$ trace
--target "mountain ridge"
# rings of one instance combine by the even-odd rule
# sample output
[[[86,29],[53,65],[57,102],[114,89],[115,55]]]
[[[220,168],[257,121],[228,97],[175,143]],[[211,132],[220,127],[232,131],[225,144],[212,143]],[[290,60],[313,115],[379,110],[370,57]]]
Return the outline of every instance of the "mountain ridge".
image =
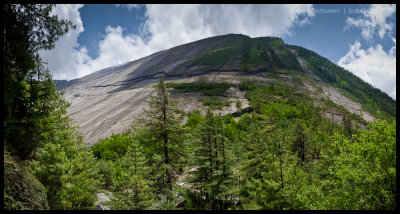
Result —
[[[389,96],[385,97],[374,88],[335,64],[313,52],[301,47],[285,44],[282,39],[273,37],[262,37],[252,38],[239,34],[230,34],[207,38],[178,46],[149,55],[140,59],[103,69],[83,77],[69,81],[70,85],[66,84],[64,96],[71,104],[67,112],[73,120],[74,125],[78,125],[86,141],[91,145],[99,139],[107,137],[114,133],[119,133],[129,128],[134,116],[139,116],[146,106],[145,101],[153,91],[151,85],[155,83],[162,77],[168,82],[229,82],[238,84],[248,78],[268,84],[279,82],[296,85],[299,89],[308,91],[315,97],[331,99],[335,103],[360,116],[366,121],[374,121],[377,115],[373,112],[377,109],[387,118],[396,117],[395,102]],[[195,105],[190,107],[181,106],[187,112],[198,108],[204,108],[199,101],[181,101],[182,105]],[[231,106],[220,113],[228,114],[238,110]],[[375,98],[358,91],[366,89],[374,93]],[[243,100],[245,95],[241,94],[237,98]],[[186,96],[177,96],[178,100]],[[197,95],[193,95],[196,99],[201,98]],[[354,90],[348,84],[353,84]]]

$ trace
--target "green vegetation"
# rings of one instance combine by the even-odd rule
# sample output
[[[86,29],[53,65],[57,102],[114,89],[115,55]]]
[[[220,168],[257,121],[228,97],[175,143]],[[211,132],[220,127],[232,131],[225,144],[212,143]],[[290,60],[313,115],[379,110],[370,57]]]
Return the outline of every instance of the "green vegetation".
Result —
[[[58,122],[64,119],[60,116],[65,112],[65,107],[69,104],[62,100],[56,90],[48,70],[44,67],[38,54],[38,49],[51,49],[58,37],[67,32],[70,27],[72,27],[72,23],[65,20],[58,20],[56,16],[50,16],[50,12],[54,5],[22,5],[8,4],[4,6],[4,122],[4,139],[8,142],[13,142],[10,148],[17,152],[20,158],[25,159],[32,156],[32,152],[39,147],[45,142],[49,132],[54,129]],[[41,14],[41,18],[37,19],[37,14]]]
[[[69,118],[65,116],[66,109],[69,105],[56,90],[49,72],[44,66],[38,54],[39,49],[52,49],[58,37],[66,33],[72,25],[71,21],[60,20],[54,15],[49,15],[54,5],[27,5],[5,4],[4,9],[4,130],[5,159],[10,161],[10,165],[7,165],[5,173],[5,201],[6,209],[69,209],[85,209],[92,208],[96,197],[95,192],[99,183],[96,163],[94,157],[84,144],[76,129],[69,125]],[[20,168],[17,160],[23,160],[24,167]],[[8,159],[7,151],[15,158]],[[9,167],[15,167],[16,173],[11,171]]]
[[[332,187],[331,195],[330,208],[345,209],[395,209],[396,205],[396,136],[396,122],[390,123],[378,119],[378,121],[369,125],[370,130],[360,130],[355,135],[348,137],[341,134],[336,134],[331,145],[331,149],[327,151],[326,158],[333,163],[329,167],[328,171],[330,176],[327,178],[326,185]]]
[[[115,209],[148,209],[153,208],[153,204],[155,197],[153,193],[153,189],[149,186],[152,184],[152,181],[148,179],[149,167],[146,167],[146,161],[143,152],[144,152],[143,148],[137,140],[133,140],[126,153],[123,157],[120,162],[119,161],[120,166],[116,167],[119,171],[112,174],[118,174],[118,176],[114,176],[115,190],[111,198],[111,201],[109,202],[110,208]]]
[[[378,90],[373,89],[354,77],[347,78],[348,72],[339,69],[337,74],[331,72],[336,68],[314,54],[298,49],[316,74],[345,90],[356,99],[365,99],[364,107],[371,110],[379,110],[387,120],[381,119],[368,123],[329,100],[316,100],[294,87],[277,82],[265,85],[244,80],[238,88],[245,91],[252,110],[236,119],[231,115],[219,116],[212,112],[213,106],[226,105],[225,101],[208,98],[202,101],[210,106],[205,116],[198,111],[189,112],[187,123],[180,125],[183,115],[169,95],[163,78],[155,86],[155,94],[150,97],[149,109],[145,110],[145,117],[138,120],[126,133],[114,135],[101,141],[89,150],[76,128],[69,125],[70,119],[65,115],[68,104],[56,90],[51,77],[38,56],[38,50],[52,48],[57,38],[67,32],[72,23],[49,15],[53,5],[16,5],[4,4],[4,11],[4,83],[4,209],[39,209],[95,209],[94,205],[98,192],[111,191],[110,201],[104,204],[113,209],[206,209],[217,210],[240,209],[272,209],[276,210],[303,209],[343,209],[392,210],[396,208],[396,137],[395,104]],[[239,40],[224,48],[211,51],[208,55],[221,54],[217,62],[231,59],[225,54],[241,48],[249,54],[241,65],[245,67],[257,63],[265,48],[273,63],[267,66],[277,66],[282,57],[295,57],[285,50],[282,40],[274,38],[257,38],[253,40],[241,35],[233,35]],[[209,96],[222,96],[232,84],[222,83],[174,84],[168,85],[180,91],[197,91]],[[343,115],[342,123],[337,124],[322,116],[328,110]],[[358,123],[368,126],[364,130],[357,128]],[[354,83],[355,89],[347,88]],[[322,105],[314,106],[315,101]]]
[[[236,107],[240,112],[242,105],[242,104],[239,99],[238,101],[237,99],[236,103]]]
[[[21,163],[13,159],[5,147],[4,156],[4,209],[9,210],[30,210],[34,209],[38,210],[49,209],[47,198],[47,191],[46,189],[29,170],[29,168]]]
[[[191,61],[187,66],[190,67],[197,65],[205,66],[206,69],[210,70],[217,69],[221,69],[223,65],[229,66],[232,61],[237,60],[241,61],[239,67],[231,68],[234,70],[242,69],[247,70],[266,69],[267,68],[272,70],[286,68],[288,69],[301,71],[301,67],[294,55],[284,47],[285,45],[282,39],[273,37],[266,37],[252,38],[242,35],[230,35],[229,40],[220,48],[205,53]]]
[[[143,119],[142,123],[145,128],[140,132],[139,136],[144,142],[144,146],[147,152],[145,156],[148,164],[151,166],[146,178],[153,181],[159,199],[165,198],[162,205],[168,207],[172,205],[174,201],[173,184],[172,174],[180,169],[185,161],[185,154],[186,142],[184,141],[185,131],[179,124],[179,123],[182,118],[177,117],[175,112],[178,112],[173,101],[170,100],[164,80],[161,78],[158,84],[155,86],[156,94],[150,97],[150,109],[144,111],[148,119]]]
[[[198,83],[166,83],[166,87],[168,88],[172,88],[176,89],[178,93],[193,92],[201,92],[203,95],[208,96],[226,96],[225,91],[229,88],[235,85],[232,84],[223,82],[224,83],[216,83],[200,82]]]
[[[113,135],[105,139],[101,140],[95,145],[90,148],[95,156],[96,157],[100,159],[109,160],[115,160],[125,155],[126,152],[128,148],[131,143],[129,137],[125,134],[113,134]]]
[[[205,98],[201,98],[198,100],[202,102],[204,106],[208,106],[213,110],[217,109],[221,110],[223,107],[224,106],[229,106],[231,105],[231,101],[227,100],[225,100],[215,97],[209,97]]]
[[[386,94],[363,81],[358,77],[344,69],[332,63],[328,60],[309,50],[296,46],[290,46],[290,48],[296,50],[300,57],[301,57],[306,61],[307,65],[312,71],[315,74],[323,80],[342,90],[346,96],[353,100],[362,104],[363,108],[376,117],[380,113],[382,117],[388,120],[394,120],[396,117],[396,101],[391,98]]]

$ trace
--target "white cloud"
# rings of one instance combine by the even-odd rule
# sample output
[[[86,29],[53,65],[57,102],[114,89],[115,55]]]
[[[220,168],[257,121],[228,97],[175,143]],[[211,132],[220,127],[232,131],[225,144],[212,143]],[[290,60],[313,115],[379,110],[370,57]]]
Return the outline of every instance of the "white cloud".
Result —
[[[78,26],[77,30],[72,31],[58,40],[55,49],[41,52],[42,58],[48,62],[49,68],[53,75],[54,79],[71,79],[84,76],[100,69],[140,58],[161,50],[208,37],[232,33],[242,33],[252,37],[263,36],[277,36],[290,35],[291,29],[295,24],[300,26],[309,23],[308,17],[314,16],[314,10],[312,5],[146,5],[146,11],[145,15],[147,19],[140,31],[140,35],[124,35],[121,27],[114,28],[109,26],[105,28],[105,35],[103,40],[99,42],[99,56],[93,59],[88,56],[86,47],[82,47],[76,50],[79,46],[77,39],[80,33],[84,30],[78,9],[83,5],[57,5],[53,12],[61,18],[68,18]],[[128,9],[135,9],[138,5],[121,5],[115,7],[124,7]]]
[[[389,53],[385,52],[379,44],[374,47],[371,47],[366,50],[362,49],[359,41],[357,41],[352,45],[350,45],[350,49],[346,55],[339,59],[338,64],[339,65],[350,71],[365,81],[385,92],[390,96],[396,100],[396,56],[395,51],[396,47],[395,45],[390,49]],[[395,44],[396,38],[392,38]]]
[[[142,5],[136,4],[116,4],[115,6],[118,8],[127,8],[129,10],[137,9]]]
[[[152,38],[148,45],[156,49],[162,49],[212,36],[233,33],[240,33],[248,35],[252,37],[265,36],[282,36],[290,33],[290,29],[295,24],[303,24],[305,19],[300,19],[300,15],[309,16],[314,16],[312,5],[225,5],[147,5],[147,13],[148,19],[146,23],[147,30],[152,34]]]
[[[359,18],[357,19],[349,17],[347,18],[346,23],[345,30],[353,26],[358,27],[362,29],[361,33],[364,38],[368,40],[372,38],[373,34],[377,31],[378,34],[381,39],[385,36],[386,33],[391,33],[393,27],[393,23],[389,22],[387,24],[386,19],[396,13],[396,5],[392,4],[393,5],[383,4],[376,5],[372,5],[367,9],[362,11],[364,18]]]
[[[84,63],[90,59],[85,53],[87,52],[85,46],[78,51],[73,48],[79,47],[77,40],[80,33],[84,31],[83,25],[78,9],[84,5],[58,5],[53,9],[52,13],[56,14],[61,19],[68,19],[73,22],[76,26],[76,30],[71,30],[66,34],[59,38],[60,39],[56,42],[55,49],[48,51],[41,51],[39,52],[44,61],[48,62],[48,66],[54,77],[61,79],[70,79],[69,76],[77,76],[78,72],[71,64],[75,61],[79,63]]]

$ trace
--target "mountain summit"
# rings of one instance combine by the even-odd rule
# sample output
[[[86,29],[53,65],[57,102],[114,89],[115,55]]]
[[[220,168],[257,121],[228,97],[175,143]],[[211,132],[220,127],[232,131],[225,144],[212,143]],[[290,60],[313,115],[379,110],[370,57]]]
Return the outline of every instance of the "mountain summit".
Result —
[[[346,111],[357,116],[351,124],[363,127],[368,121],[373,121],[379,116],[387,119],[394,120],[396,116],[396,102],[386,94],[366,83],[356,76],[326,59],[311,51],[301,47],[285,44],[282,39],[273,37],[265,37],[253,38],[238,34],[229,34],[200,40],[155,53],[149,56],[117,66],[106,68],[81,78],[69,81],[56,81],[59,89],[65,89],[64,98],[71,103],[67,113],[73,120],[73,124],[79,126],[85,141],[91,145],[95,144],[98,140],[109,136],[113,133],[120,133],[130,128],[135,116],[139,116],[148,105],[145,101],[153,91],[152,85],[163,77],[171,88],[171,97],[178,100],[178,107],[186,112],[194,110],[199,110],[204,113],[205,100],[212,99],[222,100],[226,105],[214,110],[214,113],[225,114],[233,114],[249,107],[249,102],[245,95],[245,83],[260,85],[282,85],[294,89],[289,93],[302,93],[310,98],[314,105],[326,106],[324,99],[332,102],[331,108],[323,108],[322,115],[337,123],[341,123]],[[180,83],[227,83],[224,96],[210,96],[200,92],[180,90],[185,85]]]

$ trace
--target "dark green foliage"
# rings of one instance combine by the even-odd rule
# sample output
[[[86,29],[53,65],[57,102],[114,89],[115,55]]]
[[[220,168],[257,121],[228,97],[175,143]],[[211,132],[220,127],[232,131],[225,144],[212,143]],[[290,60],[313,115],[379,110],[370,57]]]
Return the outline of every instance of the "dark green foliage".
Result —
[[[217,115],[215,117],[211,112],[209,108],[200,128],[196,134],[196,139],[193,141],[195,150],[194,151],[194,159],[195,169],[191,174],[190,180],[193,184],[193,188],[197,190],[199,194],[192,195],[188,200],[193,200],[197,201],[196,206],[200,207],[203,209],[225,209],[233,203],[234,197],[232,197],[232,186],[233,182],[232,175],[232,164],[233,164],[229,146],[229,139],[225,133],[226,127],[225,127],[223,118]],[[199,198],[192,198],[195,196]]]
[[[90,148],[95,156],[96,157],[100,159],[109,160],[115,160],[123,156],[126,152],[128,147],[131,143],[131,140],[127,134],[113,134],[113,135],[105,139],[101,140],[95,145]]]
[[[146,166],[146,162],[142,147],[137,140],[132,140],[126,153],[120,161],[120,166],[117,168],[120,169],[119,178],[113,179],[116,184],[116,190],[113,194],[111,198],[110,204],[112,209],[135,209],[133,210],[142,209],[149,209],[153,207],[154,198],[153,191],[151,187],[151,180],[147,179],[147,175],[149,171],[149,167]]]
[[[172,189],[173,183],[171,175],[173,171],[179,171],[181,164],[184,160],[186,155],[185,148],[186,148],[184,139],[185,131],[179,124],[179,123],[182,118],[178,118],[175,112],[177,112],[174,106],[174,102],[170,100],[165,83],[163,78],[161,78],[158,84],[155,85],[156,93],[155,95],[151,95],[149,103],[150,109],[145,111],[147,118],[142,121],[145,126],[143,132],[140,137],[144,142],[148,164],[152,166],[149,176],[154,182],[156,186],[157,192],[162,197],[166,197],[166,204],[172,201]]]
[[[17,207],[21,209],[47,209],[47,203],[51,209],[85,209],[92,208],[95,198],[95,192],[99,182],[98,173],[95,167],[95,159],[83,144],[82,139],[77,133],[75,128],[70,127],[69,120],[65,115],[66,109],[69,105],[62,97],[62,92],[57,92],[49,72],[44,66],[37,52],[41,49],[52,49],[58,37],[66,33],[70,27],[74,27],[70,21],[60,20],[54,15],[50,15],[54,5],[31,5],[5,4],[4,9],[4,101],[4,122],[5,144],[21,159],[28,159],[27,163],[31,168],[31,173],[37,177],[33,180],[29,172],[25,177],[16,177],[11,174],[5,174],[5,180],[14,179],[15,183],[23,183],[29,179],[34,189],[26,185],[21,185],[20,193],[33,194],[28,201],[35,200],[40,206],[25,207],[26,199],[13,197],[7,198],[8,208]],[[48,202],[43,200],[47,200],[42,194],[46,194]],[[5,196],[9,196],[5,191]]]
[[[57,38],[68,31],[71,23],[49,15],[53,5],[4,5],[4,80],[4,129],[6,150],[4,156],[4,209],[93,209],[97,191],[101,188],[114,192],[108,205],[113,209],[257,209],[396,209],[396,122],[379,121],[370,124],[366,130],[357,130],[357,123],[367,125],[363,119],[329,100],[315,100],[297,88],[276,81],[268,85],[248,80],[241,81],[239,90],[245,90],[252,110],[242,115],[237,123],[232,115],[218,116],[210,110],[232,104],[220,98],[226,95],[226,90],[236,85],[228,83],[164,83],[163,79],[155,86],[156,92],[149,101],[150,109],[145,111],[147,117],[138,121],[142,127],[134,126],[125,134],[114,135],[101,141],[89,150],[75,128],[70,127],[69,120],[65,115],[68,104],[56,90],[49,74],[37,54],[37,50],[52,48]],[[281,74],[295,74],[292,82],[302,85],[301,68],[295,57],[280,38],[266,37],[253,39],[242,35],[230,35],[223,46],[196,57],[187,66],[197,66],[208,71],[224,69],[268,72],[268,77],[278,79]],[[396,118],[395,102],[379,91],[348,72],[312,52],[292,46],[305,61],[308,67],[323,80],[339,88],[347,96],[363,104],[363,108],[377,116],[378,109],[388,121]],[[211,106],[204,117],[199,111],[189,112],[186,125],[179,125],[183,118],[168,95],[166,86],[174,88],[174,92],[199,92],[209,97],[201,100],[204,106]],[[335,124],[321,115],[330,111],[343,115],[342,124]],[[323,106],[314,106],[315,101]],[[190,177],[182,180],[183,174]],[[17,156],[12,158],[8,151]],[[237,108],[242,108],[237,101]]]
[[[252,90],[256,88],[256,87],[252,82],[247,80],[248,81],[244,81],[239,84],[239,89],[242,90]]]
[[[13,159],[5,147],[4,154],[4,210],[30,210],[34,209],[37,210],[50,209],[47,201],[47,191],[46,189],[29,170],[29,168],[18,162]]]
[[[201,92],[203,95],[208,96],[226,96],[225,93],[227,89],[234,86],[233,84],[222,82],[224,83],[214,83],[200,82],[198,83],[166,83],[166,87],[171,88],[171,87],[177,90],[178,93],[193,92]]]
[[[194,184],[194,188],[198,190],[200,194],[200,198],[204,196],[204,209],[211,209],[213,199],[211,186],[210,186],[213,181],[213,174],[215,171],[215,161],[214,157],[215,147],[213,150],[213,145],[215,138],[214,117],[209,109],[202,125],[199,133],[197,137],[198,140],[194,141],[195,147],[195,162],[198,168],[193,172],[191,180]]]
[[[55,41],[72,27],[72,22],[65,20],[59,20],[56,15],[49,15],[54,5],[29,4],[25,5],[13,4],[4,4],[4,17],[3,15],[4,31],[4,109],[3,113],[4,119],[4,136],[7,141],[23,160],[28,158],[36,148],[40,146],[45,139],[46,133],[53,128],[59,118],[55,118],[54,112],[63,109],[62,105],[68,105],[57,98],[58,94],[55,89],[48,71],[44,67],[38,54],[38,49],[50,49],[54,47]]]

